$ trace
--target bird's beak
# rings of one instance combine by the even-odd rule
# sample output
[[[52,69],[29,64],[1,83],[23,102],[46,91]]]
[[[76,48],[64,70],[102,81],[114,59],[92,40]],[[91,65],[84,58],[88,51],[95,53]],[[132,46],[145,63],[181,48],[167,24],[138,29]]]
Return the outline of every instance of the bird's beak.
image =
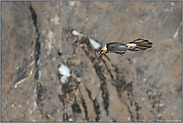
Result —
[[[100,55],[104,53],[105,51],[106,50],[102,49],[101,50],[98,54]]]
[[[102,48],[100,52],[99,51],[100,54],[105,52]]]

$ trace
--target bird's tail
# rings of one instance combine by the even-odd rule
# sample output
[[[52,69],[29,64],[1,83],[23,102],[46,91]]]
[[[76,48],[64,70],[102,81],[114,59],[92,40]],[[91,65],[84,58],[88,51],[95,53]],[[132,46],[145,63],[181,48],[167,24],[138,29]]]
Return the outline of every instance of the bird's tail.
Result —
[[[144,39],[139,38],[135,40],[127,43],[127,45],[132,46],[133,44],[133,47],[129,47],[128,51],[129,50],[132,51],[136,51],[147,50],[148,48],[152,48],[153,44],[153,43],[149,41]]]

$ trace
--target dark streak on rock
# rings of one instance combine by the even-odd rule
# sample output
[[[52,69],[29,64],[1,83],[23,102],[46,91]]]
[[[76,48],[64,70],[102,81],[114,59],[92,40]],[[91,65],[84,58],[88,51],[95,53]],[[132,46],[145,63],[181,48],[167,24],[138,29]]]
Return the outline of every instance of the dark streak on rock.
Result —
[[[37,16],[34,9],[33,8],[31,2],[30,5],[30,10],[32,15],[32,19],[35,27],[36,27],[36,32],[38,32],[37,23]]]
[[[64,100],[65,96],[63,95],[58,95],[60,102],[62,102],[64,107],[65,107],[65,103]]]
[[[81,97],[82,103],[82,105],[84,109],[85,113],[85,120],[89,121],[87,120],[89,120],[87,111],[87,107],[84,99],[82,98],[84,97]]]
[[[118,74],[116,74],[116,78],[117,78],[114,84],[117,90],[119,98],[121,96],[121,92],[125,90],[129,93],[126,94],[128,94],[128,98],[130,101],[132,107],[134,102],[135,103],[136,117],[137,115],[136,120],[139,121],[140,119],[139,111],[141,108],[134,99],[133,94],[133,87],[132,83],[127,83],[125,79],[125,74],[122,72],[125,70],[122,70],[122,71],[117,68],[113,65],[111,65],[115,68],[115,72]],[[130,109],[130,106],[126,104],[127,107],[129,112],[131,115],[131,120],[134,121],[135,121],[134,117]]]
[[[113,76],[110,70],[106,64],[106,63],[102,58],[103,64],[104,62],[106,69],[107,67],[107,70],[109,73],[113,81],[114,76],[113,78]]]
[[[35,79],[38,80],[39,78],[39,70],[37,70],[35,74]]]
[[[42,96],[43,88],[41,84],[42,83],[37,83],[37,101],[41,101],[40,102],[42,101]]]
[[[34,48],[34,52],[35,66],[35,70],[36,72],[34,77],[36,81],[37,80],[37,101],[38,107],[41,113],[43,114],[43,102],[42,104],[43,97],[43,93],[46,93],[43,90],[41,83],[38,81],[39,79],[39,66],[38,61],[40,56],[40,52],[41,46],[39,39],[40,39],[40,34],[37,24],[37,15],[33,7],[32,6],[31,2],[30,1],[30,6],[29,8],[31,13],[31,17],[36,31],[36,37],[35,35],[36,39]]]
[[[17,77],[15,82],[18,83],[16,82],[20,81],[25,78],[29,76],[28,75],[27,70],[24,71]]]
[[[98,104],[96,98],[94,101],[93,99],[93,104],[95,111],[95,112],[97,115],[95,119],[97,123],[98,122],[100,118],[100,106]]]
[[[137,117],[136,118],[138,122],[140,120],[140,116],[138,112],[141,108],[137,103],[138,102],[135,102],[136,112]]]
[[[43,88],[41,84],[42,83],[37,82],[37,89],[36,87],[37,91],[37,98],[36,103],[37,101],[38,108],[43,115],[42,107],[44,105],[41,103],[43,99]]]
[[[88,50],[86,50],[84,46],[82,48],[86,55],[87,56],[89,57],[92,63],[94,63],[96,57],[94,58],[90,56],[89,55],[89,51],[92,51],[89,41],[87,38],[82,38],[81,41],[76,41],[74,45],[73,43],[74,55],[75,53],[75,47],[77,46],[76,43],[79,42],[81,44],[86,44]],[[96,115],[97,115],[95,119],[97,121],[99,121],[100,117],[99,114],[100,116],[100,108],[96,100],[97,99],[93,100],[92,99],[91,93],[90,90],[86,87],[84,88],[87,90],[89,98],[91,99],[89,100],[92,100],[93,104],[93,106],[95,110]],[[99,72],[100,71],[101,71],[100,66],[99,66],[96,64],[98,63],[94,64],[94,67],[96,72],[98,71],[98,73],[97,75],[99,76],[100,79],[104,81],[105,79],[105,77],[101,74],[102,72]],[[87,107],[85,102],[83,98],[81,97],[83,107],[85,111],[85,119],[88,121],[89,120],[87,111]],[[107,106],[105,109],[108,108],[108,103]],[[98,75],[99,73],[101,75]],[[107,95],[109,94],[104,94]],[[105,101],[104,102],[105,104]]]
[[[129,112],[130,113],[132,122],[135,122],[134,117],[130,109],[128,104],[126,102],[125,105],[126,105]]]
[[[99,78],[101,82],[105,82],[106,79],[102,73],[104,73],[100,70],[102,70],[102,67],[97,64],[99,63],[95,63],[94,66],[96,73]]]
[[[93,66],[95,69],[97,75],[102,83],[100,89],[101,87],[102,93],[102,95],[104,107],[106,111],[106,112],[108,116],[109,97],[106,81],[105,83],[105,81],[106,79],[102,73],[104,73],[100,70],[102,70],[101,66],[99,66],[99,62],[104,60],[101,58],[103,57],[97,57],[96,55],[98,52],[95,53],[95,57],[90,56],[89,53],[91,51],[93,51],[91,44],[89,42],[88,38],[82,38],[80,42],[80,44],[86,44],[87,48],[86,50],[85,47],[82,47],[83,51],[85,52],[86,56],[88,56],[93,64]],[[95,62],[96,61],[98,62]]]
[[[121,72],[125,70],[119,70],[118,68],[114,67],[115,68],[116,76],[116,81],[112,84],[114,84],[117,90],[118,94],[118,95],[123,91],[126,89],[127,85],[124,74],[125,73]]]
[[[95,119],[97,123],[99,121],[100,117],[100,108],[98,104],[96,99],[92,100],[91,95],[91,94],[90,90],[86,87],[85,87],[88,93],[89,97],[93,102],[93,106],[95,110],[96,115],[97,115]]]
[[[66,122],[67,122],[69,118],[68,117],[67,113],[64,113],[63,116],[63,121]]]
[[[39,59],[41,46],[39,41],[40,35],[39,30],[37,24],[37,15],[33,7],[32,8],[32,4],[30,2],[30,7],[31,15],[33,22],[33,23],[35,27],[37,36],[36,37],[35,47],[34,52],[35,62],[35,66],[37,70],[36,69],[35,79],[38,80],[39,78],[39,74],[38,76],[39,72],[38,73],[39,70],[38,65],[38,61]]]
[[[72,106],[72,110],[74,114],[75,117],[75,113],[81,113],[81,110],[78,104],[78,103],[75,102]]]
[[[161,113],[165,110],[165,108],[164,110],[165,106],[162,107],[158,105],[162,102],[160,102],[161,98],[161,94],[154,94],[152,90],[147,90],[146,92],[149,96],[148,95],[149,100],[151,103],[152,107],[151,107],[150,111],[152,114]],[[156,115],[157,119],[161,119],[161,117],[157,117]]]
[[[14,85],[18,82],[28,77],[29,77],[30,74],[29,73],[31,70],[31,66],[29,66],[30,64],[34,59],[31,55],[29,58],[25,58],[21,66],[19,67],[18,68],[16,72],[16,74],[17,78],[13,81],[13,85]],[[11,77],[13,77],[12,74]]]
[[[85,87],[88,93],[89,98],[93,101],[92,99],[90,90],[86,87]]]
[[[107,85],[106,82],[103,82],[101,85],[102,94],[104,106],[105,109],[108,116],[109,111],[108,113],[109,99],[109,94],[107,89]]]

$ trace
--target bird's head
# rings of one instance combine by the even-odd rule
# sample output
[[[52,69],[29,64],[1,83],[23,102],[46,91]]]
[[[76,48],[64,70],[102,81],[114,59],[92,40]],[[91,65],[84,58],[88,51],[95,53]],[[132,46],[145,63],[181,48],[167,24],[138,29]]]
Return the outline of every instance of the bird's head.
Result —
[[[98,53],[101,54],[109,53],[106,45],[101,49],[102,50]]]

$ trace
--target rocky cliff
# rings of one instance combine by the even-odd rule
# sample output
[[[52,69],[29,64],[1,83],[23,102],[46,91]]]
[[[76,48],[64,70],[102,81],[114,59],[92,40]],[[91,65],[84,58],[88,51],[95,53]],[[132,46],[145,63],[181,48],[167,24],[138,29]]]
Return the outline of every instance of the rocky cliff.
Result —
[[[1,121],[8,121],[74,121],[78,122],[97,121],[145,121],[181,121],[181,98],[182,86],[181,82],[182,66],[182,44],[181,40],[182,28],[182,20],[181,2],[1,2],[2,7],[1,16],[1,35],[2,66],[1,91]],[[153,42],[153,48],[145,51],[134,52],[128,51],[125,55],[111,54],[99,55],[98,53],[105,44],[111,41],[117,41],[126,42],[134,40],[139,37]],[[96,43],[100,44],[100,48],[94,48],[89,39],[93,39]],[[78,31],[82,36],[73,35],[72,30]]]

